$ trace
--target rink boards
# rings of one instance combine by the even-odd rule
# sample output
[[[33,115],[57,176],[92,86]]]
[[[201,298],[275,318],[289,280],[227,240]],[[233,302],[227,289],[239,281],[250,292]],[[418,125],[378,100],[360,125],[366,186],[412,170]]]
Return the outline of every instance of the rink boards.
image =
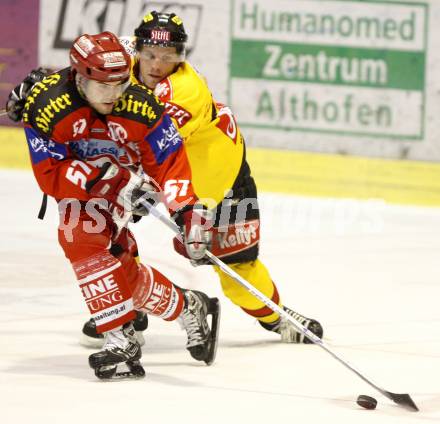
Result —
[[[275,192],[313,196],[366,199],[383,199],[390,203],[432,206],[440,206],[440,164],[432,162],[382,159],[348,156],[256,148],[248,148],[247,153],[253,174],[261,191]],[[0,127],[0,134],[2,153],[0,160],[0,168],[26,169],[30,166],[26,143],[23,132],[20,128]]]

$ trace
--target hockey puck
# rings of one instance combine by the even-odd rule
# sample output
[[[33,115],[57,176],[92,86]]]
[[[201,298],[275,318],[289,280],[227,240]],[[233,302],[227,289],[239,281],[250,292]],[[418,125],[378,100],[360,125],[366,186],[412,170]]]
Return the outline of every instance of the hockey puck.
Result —
[[[377,400],[374,398],[369,396],[363,395],[359,395],[357,399],[357,404],[366,409],[372,410],[376,408],[377,404]]]

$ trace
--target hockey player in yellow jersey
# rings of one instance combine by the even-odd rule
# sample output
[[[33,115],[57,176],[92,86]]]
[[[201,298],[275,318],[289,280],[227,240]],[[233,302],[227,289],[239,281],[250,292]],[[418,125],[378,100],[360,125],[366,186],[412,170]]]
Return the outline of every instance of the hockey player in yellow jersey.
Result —
[[[200,199],[204,199],[205,206],[214,213],[214,225],[209,235],[211,251],[238,273],[318,336],[322,338],[323,330],[318,321],[306,317],[284,306],[279,293],[266,268],[258,258],[259,240],[259,215],[256,186],[247,162],[244,139],[230,109],[214,100],[205,80],[185,59],[185,44],[188,38],[181,19],[174,14],[153,12],[145,16],[136,30],[132,43],[125,41],[127,48],[132,48],[134,56],[132,75],[133,81],[146,85],[165,103],[166,109],[173,119],[183,138],[192,173],[192,182],[196,193]],[[282,341],[296,343],[309,342],[288,321],[281,318],[218,268],[214,267],[219,277],[224,294],[245,312],[256,319],[266,329],[280,334]],[[183,249],[181,243],[175,242],[175,249],[188,258],[190,246]]]

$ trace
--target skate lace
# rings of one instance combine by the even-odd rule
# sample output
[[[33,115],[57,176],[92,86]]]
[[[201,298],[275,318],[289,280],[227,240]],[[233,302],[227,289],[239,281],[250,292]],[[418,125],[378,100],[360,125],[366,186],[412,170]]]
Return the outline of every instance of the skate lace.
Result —
[[[306,317],[286,307],[283,307],[284,311],[288,313],[291,316],[297,321],[304,325],[309,321]]]
[[[128,341],[122,332],[122,330],[117,330],[115,331],[111,331],[107,332],[106,336],[106,340],[105,344],[103,348],[105,350],[112,350],[118,348],[123,349],[128,345]]]
[[[189,295],[188,307],[182,311],[179,319],[181,326],[185,329],[188,338],[187,347],[191,347],[199,344],[204,341],[205,335],[203,329],[203,324],[201,318],[201,312],[202,306],[193,297],[193,295]]]
[[[304,338],[303,334],[298,331],[291,322],[284,318],[282,318],[280,324],[279,330],[283,341],[286,341],[300,343],[302,342]],[[309,319],[302,315],[284,306],[284,311],[288,313],[294,319],[304,326],[307,327]]]
[[[130,344],[130,336],[125,334],[124,329],[120,329],[116,330],[113,330],[106,333],[106,341],[103,349],[106,350],[120,349],[125,350]]]

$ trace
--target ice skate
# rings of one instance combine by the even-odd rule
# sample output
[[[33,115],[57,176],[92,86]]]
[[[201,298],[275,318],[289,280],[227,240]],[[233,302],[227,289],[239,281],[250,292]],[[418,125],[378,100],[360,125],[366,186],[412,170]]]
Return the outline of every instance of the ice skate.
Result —
[[[96,324],[93,318],[92,318],[83,325],[82,332],[79,343],[83,346],[91,348],[100,349],[104,346],[105,338],[103,334],[97,333],[96,328]],[[148,327],[148,316],[144,313],[136,310],[136,317],[133,323],[134,328],[136,331],[136,337],[141,347],[145,344],[145,339],[143,333]]]
[[[208,365],[212,364],[215,358],[217,348],[220,312],[220,305],[217,298],[210,298],[202,292],[191,290],[183,290],[185,300],[185,304],[182,313],[178,319],[181,326],[187,333],[188,340],[186,346],[192,357],[199,361],[203,361]],[[209,326],[208,319],[208,315],[211,315],[211,326]]]
[[[99,379],[106,380],[128,378],[139,378],[145,376],[145,372],[139,361],[142,355],[141,348],[139,343],[136,338],[133,322],[129,322],[119,329],[106,332],[105,343],[102,350],[89,356],[89,366],[94,369],[96,375]],[[124,363],[128,371],[121,371],[117,368]]]
[[[311,341],[301,333],[297,331],[293,325],[288,320],[281,318],[273,323],[266,323],[259,321],[260,325],[267,330],[275,332],[281,335],[281,341],[285,343],[298,343],[311,344]],[[322,339],[323,333],[323,329],[320,323],[314,319],[308,318],[296,312],[285,306],[282,309],[290,315],[301,324],[318,337]]]

